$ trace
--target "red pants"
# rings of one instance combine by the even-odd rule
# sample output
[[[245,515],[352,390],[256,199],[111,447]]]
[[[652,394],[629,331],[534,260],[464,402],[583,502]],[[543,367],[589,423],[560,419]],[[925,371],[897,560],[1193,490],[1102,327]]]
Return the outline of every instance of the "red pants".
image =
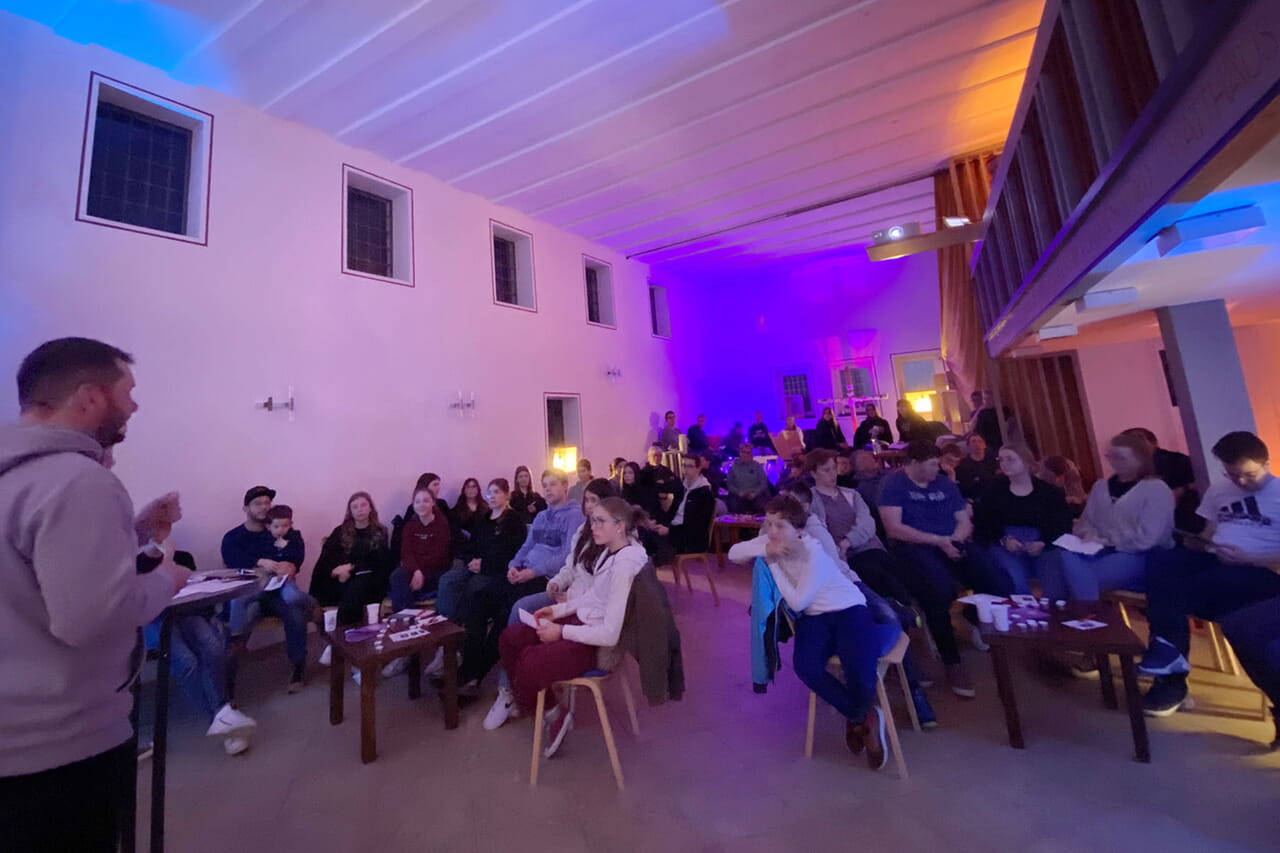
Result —
[[[541,642],[533,629],[522,623],[517,623],[506,628],[499,638],[499,649],[503,665],[511,681],[514,700],[522,714],[529,715],[536,711],[537,693],[557,682],[577,677],[596,667],[598,647],[563,639],[548,643]],[[568,617],[559,624],[582,624],[576,617]],[[554,707],[556,700],[553,694],[548,699],[546,708]]]

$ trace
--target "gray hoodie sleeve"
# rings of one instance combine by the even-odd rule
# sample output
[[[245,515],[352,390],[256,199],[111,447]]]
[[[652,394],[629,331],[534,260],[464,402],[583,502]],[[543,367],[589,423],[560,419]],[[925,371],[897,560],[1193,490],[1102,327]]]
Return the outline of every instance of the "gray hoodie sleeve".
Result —
[[[121,483],[104,469],[87,469],[53,492],[37,507],[32,562],[48,614],[50,633],[71,647],[89,646],[106,634],[137,628],[159,615],[172,598],[172,583],[164,573],[136,574],[136,535],[133,528],[132,505]]]

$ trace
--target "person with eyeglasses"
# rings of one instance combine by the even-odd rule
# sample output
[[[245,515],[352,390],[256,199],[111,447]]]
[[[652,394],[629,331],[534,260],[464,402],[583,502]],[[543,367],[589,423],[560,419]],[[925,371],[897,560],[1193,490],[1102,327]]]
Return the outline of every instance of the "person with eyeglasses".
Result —
[[[1226,476],[1208,487],[1197,513],[1207,522],[1202,536],[1184,536],[1184,545],[1151,555],[1147,568],[1148,614],[1151,642],[1138,670],[1157,677],[1143,700],[1147,715],[1168,716],[1184,706],[1188,693],[1189,616],[1219,622],[1248,675],[1276,706],[1280,704],[1280,480],[1272,474],[1267,445],[1253,433],[1242,431],[1227,433],[1211,448]]]
[[[583,594],[541,609],[532,614],[539,622],[536,629],[522,623],[509,626],[502,634],[499,645],[504,668],[510,676],[515,703],[522,714],[533,714],[539,692],[561,681],[577,677],[595,667],[599,648],[617,645],[633,580],[649,561],[643,547],[635,541],[634,511],[623,499],[610,497],[601,501],[591,512],[587,522],[592,540],[601,550],[591,570],[592,584]],[[550,758],[558,751],[573,723],[572,706],[565,708],[553,691],[547,698],[545,756]]]

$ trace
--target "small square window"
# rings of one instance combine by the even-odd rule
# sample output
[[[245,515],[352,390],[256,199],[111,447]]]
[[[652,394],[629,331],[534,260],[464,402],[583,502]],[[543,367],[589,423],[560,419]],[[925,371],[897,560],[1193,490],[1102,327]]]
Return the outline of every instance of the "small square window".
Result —
[[[666,288],[650,284],[649,289],[649,296],[652,334],[659,337],[670,337],[671,333],[669,313]]]
[[[344,165],[343,250],[342,272],[349,274],[370,277],[398,284],[413,286],[414,279],[412,189],[372,174]]]
[[[536,296],[533,272],[532,236],[526,232],[491,221],[493,290],[495,303],[536,311]]]
[[[584,274],[587,309],[587,319],[589,323],[616,329],[613,292],[612,269],[610,265],[584,255]]]
[[[77,218],[82,221],[206,244],[206,219],[213,116],[94,73],[91,80]]]
[[[807,373],[791,373],[781,375],[781,386],[783,401],[783,412],[784,416],[813,417],[813,408],[810,394],[809,377]]]

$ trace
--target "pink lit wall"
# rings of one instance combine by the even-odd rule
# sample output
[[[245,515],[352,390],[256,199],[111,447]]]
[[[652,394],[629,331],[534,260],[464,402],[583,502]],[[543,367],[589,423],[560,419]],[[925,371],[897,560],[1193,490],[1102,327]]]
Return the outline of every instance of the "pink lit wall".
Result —
[[[71,334],[102,338],[135,354],[140,409],[118,454],[118,472],[138,502],[173,488],[182,491],[185,515],[175,541],[210,566],[222,533],[242,520],[240,501],[246,487],[265,482],[293,507],[314,555],[353,490],[370,490],[385,521],[406,505],[413,480],[426,469],[442,474],[450,501],[464,476],[510,476],[516,465],[546,466],[543,392],[580,392],[585,455],[603,466],[612,455],[640,456],[652,416],[672,403],[671,343],[650,335],[646,268],[603,248],[288,122],[270,118],[218,93],[177,83],[158,71],[94,46],[77,45],[23,19],[0,14],[0,84],[7,96],[0,118],[0,166],[6,181],[0,200],[0,363],[11,376],[22,356],[42,340]],[[204,247],[77,222],[74,216],[89,72],[98,71],[215,115],[209,244]],[[401,287],[338,273],[344,161],[414,188],[416,288]],[[538,313],[497,306],[492,302],[490,217],[533,233]],[[613,264],[618,330],[587,326],[582,266],[584,252]],[[297,417],[255,410],[254,401],[284,396],[289,385],[296,389]],[[447,407],[459,389],[478,396],[478,416],[460,421]],[[0,417],[17,415],[11,384],[0,400]],[[620,380],[606,378],[610,366],[622,369]]]
[[[939,346],[939,307],[936,256],[932,253],[874,264],[860,255],[787,267],[745,268],[739,273],[700,276],[685,274],[673,288],[673,332],[679,364],[706,364],[706,369],[678,371],[682,426],[701,411],[709,415],[711,432],[722,434],[736,419],[748,423],[759,408],[775,430],[781,427],[782,407],[779,376],[783,373],[808,372],[814,401],[832,397],[831,365],[849,359],[873,357],[880,389],[890,412],[898,395],[891,362],[892,354],[935,349]],[[847,418],[842,422],[847,438],[853,438]]]

